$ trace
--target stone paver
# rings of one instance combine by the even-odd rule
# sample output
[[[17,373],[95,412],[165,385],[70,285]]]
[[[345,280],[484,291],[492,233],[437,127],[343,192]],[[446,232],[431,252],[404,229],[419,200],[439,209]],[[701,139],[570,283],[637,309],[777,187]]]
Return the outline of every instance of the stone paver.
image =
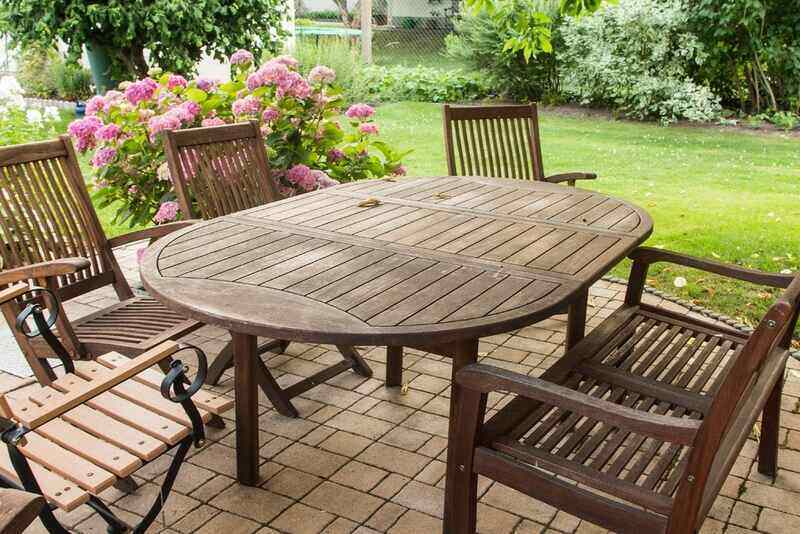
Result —
[[[385,388],[381,379],[385,368],[385,349],[364,347],[361,351],[376,371],[374,379],[343,375],[303,395],[296,403],[302,418],[293,421],[276,414],[266,398],[262,398],[261,429],[262,482],[258,488],[244,488],[235,483],[233,413],[227,414],[227,429],[209,431],[209,444],[201,451],[192,453],[182,470],[166,508],[166,527],[160,520],[147,532],[216,534],[287,533],[365,534],[384,533],[436,534],[441,531],[442,500],[446,447],[450,365],[448,360],[409,349],[406,359],[407,390]],[[791,360],[783,400],[780,469],[775,481],[758,474],[755,466],[756,442],[748,441],[701,529],[701,534],[792,534],[800,531],[800,363]],[[483,534],[596,534],[604,530],[481,477],[479,483],[478,526]],[[480,350],[483,361],[537,377],[563,354],[564,320],[563,315],[513,332],[481,340]],[[292,382],[338,360],[334,348],[294,343],[284,355],[270,357],[267,362],[282,383]],[[147,509],[168,465],[168,458],[145,467],[136,474],[141,487],[133,496],[109,489],[103,495],[114,511],[128,521],[137,521]],[[592,327],[621,303],[625,286],[603,281],[593,286],[589,322]],[[71,530],[82,534],[105,531],[104,523],[85,506],[69,514],[57,514]],[[211,360],[228,339],[226,331],[206,326],[185,339],[206,349]],[[20,375],[26,370],[8,330],[0,326],[0,365]],[[84,314],[106,304],[113,293],[102,290],[68,303],[68,314]],[[0,371],[0,392],[25,387],[31,380]],[[125,273],[136,277],[135,256],[131,247],[118,252]],[[228,371],[215,391],[233,396],[233,374]],[[488,406],[496,409],[509,399],[501,395],[491,395]],[[28,532],[45,532],[38,520]],[[648,294],[648,300],[656,305],[660,299]]]

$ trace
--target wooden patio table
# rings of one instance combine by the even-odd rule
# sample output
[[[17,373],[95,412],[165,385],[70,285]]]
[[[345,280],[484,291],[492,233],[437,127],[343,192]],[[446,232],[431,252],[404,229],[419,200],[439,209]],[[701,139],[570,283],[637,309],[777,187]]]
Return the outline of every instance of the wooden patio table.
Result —
[[[239,482],[250,485],[258,483],[257,387],[265,378],[257,375],[256,336],[342,346],[388,346],[387,384],[400,385],[404,345],[453,358],[453,372],[478,359],[478,339],[524,327],[569,310],[567,345],[583,338],[588,288],[650,235],[652,219],[642,209],[599,193],[540,182],[473,177],[440,177],[395,180],[389,179],[351,183],[295,197],[198,224],[165,237],[148,250],[140,269],[145,287],[166,306],[189,317],[230,330],[235,344],[235,385],[237,433],[237,470]],[[299,393],[290,386],[270,399],[282,414],[291,408],[290,398]]]

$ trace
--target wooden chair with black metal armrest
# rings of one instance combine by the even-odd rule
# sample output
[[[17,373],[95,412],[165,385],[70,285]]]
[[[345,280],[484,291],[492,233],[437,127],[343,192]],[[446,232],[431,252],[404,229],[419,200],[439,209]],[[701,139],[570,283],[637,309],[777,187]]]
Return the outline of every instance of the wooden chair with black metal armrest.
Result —
[[[762,418],[757,470],[768,476],[776,475],[782,387],[792,337],[800,311],[800,277],[764,273],[643,247],[634,252],[632,273],[624,305],[540,377],[535,378],[483,365],[466,366],[458,375],[453,388],[455,419],[448,452],[445,534],[471,534],[475,532],[477,475],[483,475],[604,528],[623,533],[690,534],[698,531],[760,414]],[[751,335],[718,323],[642,303],[641,299],[649,265],[658,262],[672,263],[747,282],[785,289]],[[494,391],[514,394],[513,399],[484,423],[487,394]]]
[[[165,138],[165,150],[170,172],[183,213],[207,220],[267,204],[281,198],[271,174],[262,133],[256,121],[236,124],[168,131]],[[371,376],[372,371],[354,347],[338,346],[346,361],[321,372],[327,377],[335,376],[334,370],[341,372],[352,369],[362,376]],[[208,384],[217,384],[225,369],[233,367],[233,351],[230,345],[220,353],[212,364],[208,374]],[[270,340],[259,346],[259,353],[274,352],[279,354],[285,351],[290,342],[283,340]],[[242,243],[238,246],[248,247],[248,243]],[[268,387],[268,377],[263,386]]]
[[[95,362],[79,362],[48,386],[23,388],[0,396],[0,433],[4,446],[0,446],[0,487],[21,489],[43,496],[48,503],[38,515],[48,532],[59,534],[67,532],[52,513],[56,507],[70,512],[84,503],[99,514],[112,533],[145,532],[158,515],[168,497],[183,462],[191,446],[201,447],[205,440],[204,425],[232,407],[233,400],[201,390],[206,370],[205,354],[195,347],[179,347],[174,341],[165,341],[132,359],[114,352],[99,356]],[[173,456],[158,495],[138,526],[127,525],[97,496],[108,487],[131,480],[131,475],[141,467],[171,451]],[[45,335],[46,343],[61,344],[49,329],[57,322],[54,314],[47,316],[45,307],[35,302],[49,290],[17,284],[0,292],[0,304],[20,299],[28,303],[18,319],[17,324],[33,322],[25,331],[26,335]],[[191,350],[190,362],[198,364],[193,383],[187,376],[188,366],[181,361],[171,359],[187,349]],[[151,368],[160,363],[168,363],[166,374]],[[55,353],[66,352],[65,348],[52,347]]]
[[[444,105],[444,132],[446,153],[449,175],[458,176],[481,176],[542,181],[552,183],[567,183],[573,187],[577,180],[591,180],[597,177],[595,173],[574,172],[545,176],[543,165],[537,105],[532,103],[523,105],[499,105],[477,106]]]
[[[48,288],[63,302],[103,287],[112,286],[121,302],[71,322],[63,313],[59,314],[55,334],[66,348],[69,359],[86,360],[112,350],[131,356],[138,355],[167,340],[184,336],[203,325],[170,311],[154,299],[134,296],[113,253],[112,248],[142,240],[152,241],[192,223],[185,221],[157,226],[108,239],[92,206],[73,146],[67,135],[55,140],[0,148],[0,288],[20,282],[32,283]],[[39,338],[30,338],[14,328],[17,315],[25,303],[17,300],[7,302],[0,307],[37,380],[45,386],[56,378],[46,359],[56,356],[50,347]]]

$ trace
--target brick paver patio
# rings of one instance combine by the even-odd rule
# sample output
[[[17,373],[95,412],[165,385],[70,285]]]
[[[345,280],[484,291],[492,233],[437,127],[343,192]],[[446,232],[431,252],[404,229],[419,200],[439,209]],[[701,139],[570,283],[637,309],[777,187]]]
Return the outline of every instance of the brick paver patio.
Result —
[[[260,415],[262,474],[260,488],[240,487],[233,478],[235,469],[233,412],[228,413],[225,430],[209,429],[208,445],[192,454],[184,465],[164,512],[151,532],[180,533],[367,533],[420,534],[441,532],[449,392],[450,364],[446,359],[411,350],[405,360],[407,388],[384,388],[385,349],[363,347],[362,352],[376,373],[370,380],[348,372],[295,399],[302,418],[292,420],[276,413],[262,394]],[[758,474],[755,467],[756,441],[748,440],[701,531],[708,534],[744,534],[754,531],[785,534],[800,532],[800,364],[791,359],[783,400],[780,470],[775,481]],[[480,481],[479,531],[486,534],[595,533],[603,530],[488,480]],[[535,376],[540,374],[563,354],[564,317],[556,317],[531,327],[482,340],[480,350],[483,362]],[[266,361],[283,387],[341,358],[332,347],[293,343],[285,355],[274,355]],[[141,488],[129,496],[111,488],[101,495],[121,517],[135,523],[150,505],[170,460],[164,457],[140,470],[135,476]],[[589,328],[596,326],[621,303],[625,286],[601,281],[591,289]],[[69,514],[58,513],[58,517],[74,531],[84,533],[105,532],[105,524],[85,506]],[[71,317],[87,313],[117,300],[110,287],[66,304]],[[212,359],[226,342],[227,332],[206,326],[184,340],[201,346]],[[116,251],[126,273],[132,279],[138,278],[134,247]],[[31,380],[0,372],[0,392],[27,386]],[[14,343],[4,326],[0,328],[0,350],[8,352]],[[229,371],[216,389],[232,396],[233,378]],[[506,400],[496,394],[488,404],[496,408]],[[38,520],[28,532],[45,532]],[[661,299],[647,295],[653,303]]]

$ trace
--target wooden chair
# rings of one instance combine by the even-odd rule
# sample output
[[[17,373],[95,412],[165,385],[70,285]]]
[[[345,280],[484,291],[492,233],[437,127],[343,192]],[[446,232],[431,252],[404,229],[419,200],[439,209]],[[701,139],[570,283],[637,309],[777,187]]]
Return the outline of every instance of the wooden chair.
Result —
[[[537,105],[533,103],[524,105],[460,106],[444,104],[444,133],[449,176],[481,176],[542,181],[553,183],[567,183],[574,186],[577,180],[595,179],[597,174],[576,172],[546,176],[543,167]]]
[[[39,515],[48,532],[60,534],[68,532],[53,515],[54,508],[70,511],[85,503],[108,523],[108,532],[145,532],[156,518],[168,497],[179,470],[191,446],[200,447],[205,443],[204,424],[232,407],[233,400],[200,390],[206,370],[205,354],[193,347],[180,348],[175,342],[165,341],[132,359],[113,352],[100,356],[96,362],[77,362],[74,370],[43,387],[26,388],[0,396],[0,434],[6,447],[0,448],[0,486],[25,490],[43,496],[48,502]],[[139,525],[132,527],[117,517],[97,496],[110,486],[131,480],[131,475],[141,467],[169,452],[172,458],[160,491]],[[45,335],[55,322],[54,316],[47,317],[41,304],[27,304],[18,322],[33,321],[38,327],[25,332]],[[34,303],[44,290],[18,283],[0,292],[0,303],[18,301]],[[197,361],[197,374],[193,382],[188,381],[185,364],[171,357],[191,348]],[[169,363],[167,376],[151,367],[165,362]],[[55,336],[44,336],[48,343],[60,344]],[[53,347],[54,353],[66,350]]]
[[[263,139],[258,123],[252,121],[238,124],[168,131],[165,140],[165,150],[170,171],[183,212],[206,219],[211,219],[269,203],[281,199],[271,176]],[[262,388],[282,414],[292,416],[298,415],[285,397],[298,395],[314,385],[350,369],[364,376],[372,376],[372,371],[354,347],[340,346],[339,349],[345,360],[294,386],[284,395],[265,366],[259,365]],[[208,373],[208,384],[216,384],[225,370],[233,366],[233,351],[230,347],[223,350],[214,361]],[[288,341],[271,340],[259,346],[259,353],[271,352],[282,353],[288,346]]]
[[[46,502],[43,496],[12,489],[0,489],[0,532],[7,534],[21,534],[36,519]]]
[[[110,239],[106,237],[90,201],[72,144],[67,135],[57,140],[0,148],[0,269],[0,288],[19,282],[34,282],[53,291],[60,303],[111,284],[121,302],[75,321],[70,321],[65,314],[58,314],[57,334],[68,354],[55,355],[49,346],[39,338],[32,338],[13,328],[18,313],[24,303],[11,301],[2,305],[2,311],[40,384],[49,384],[55,376],[46,358],[86,360],[112,350],[133,356],[144,352],[166,340],[179,338],[201,326],[198,322],[187,319],[169,310],[152,298],[134,296],[112,252],[112,248],[145,239],[154,240],[191,223],[187,221],[157,226]]]
[[[468,366],[458,373],[452,399],[455,416],[448,452],[445,533],[475,533],[477,475],[483,475],[600,526],[620,533],[692,533],[698,531],[758,417],[762,413],[758,468],[763,475],[776,475],[781,394],[791,339],[800,312],[800,277],[768,274],[654,249],[642,248],[630,255],[634,262],[625,304],[538,379],[483,365]],[[658,262],[669,262],[752,283],[786,289],[751,335],[707,321],[642,303],[641,298],[649,265]],[[492,391],[513,393],[515,397],[484,424],[487,394]]]

